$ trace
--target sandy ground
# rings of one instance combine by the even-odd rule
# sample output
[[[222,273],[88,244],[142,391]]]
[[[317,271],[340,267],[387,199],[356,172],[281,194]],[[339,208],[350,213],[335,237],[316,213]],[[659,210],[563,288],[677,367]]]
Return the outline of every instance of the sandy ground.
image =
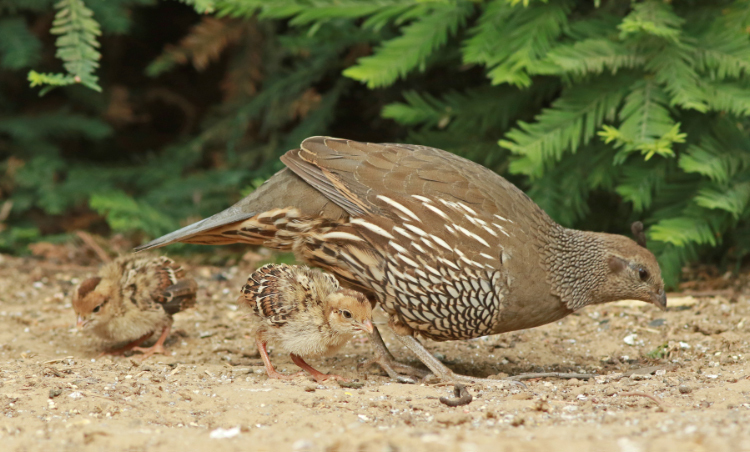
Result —
[[[622,451],[750,451],[750,368],[750,298],[745,284],[738,280],[708,297],[672,296],[667,313],[639,303],[623,302],[590,308],[546,327],[469,341],[426,344],[436,355],[455,370],[476,376],[505,375],[545,371],[598,373],[589,381],[548,378],[526,381],[527,389],[506,385],[469,387],[475,399],[467,406],[452,408],[441,404],[437,397],[452,395],[452,387],[430,384],[398,384],[374,370],[358,375],[356,365],[371,355],[367,339],[358,337],[337,356],[311,362],[315,367],[355,378],[361,385],[318,384],[304,377],[291,381],[268,380],[235,299],[252,266],[230,267],[188,266],[201,285],[198,308],[176,315],[175,328],[167,343],[171,354],[140,361],[137,356],[96,359],[98,344],[76,331],[69,297],[75,284],[96,271],[96,267],[54,263],[40,259],[0,256],[0,442],[2,451],[173,451],[177,450],[362,451]],[[272,359],[281,371],[297,371],[289,358],[272,352]],[[385,339],[399,359],[414,360],[387,332]],[[385,322],[381,311],[375,322]]]

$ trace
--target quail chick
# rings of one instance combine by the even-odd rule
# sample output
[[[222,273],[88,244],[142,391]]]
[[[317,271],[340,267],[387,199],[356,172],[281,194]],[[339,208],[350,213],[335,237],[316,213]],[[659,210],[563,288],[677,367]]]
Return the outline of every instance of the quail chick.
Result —
[[[184,270],[170,258],[138,255],[126,255],[104,265],[97,276],[83,281],[76,289],[73,301],[73,307],[77,316],[77,328],[92,333],[106,342],[112,343],[130,341],[121,348],[104,352],[102,354],[118,355],[130,350],[143,352],[143,360],[156,353],[165,354],[164,342],[170,331],[172,323],[172,315],[195,304],[197,285],[193,279],[186,279]],[[156,331],[161,333],[153,347],[143,348],[138,346],[152,336]]]
[[[273,342],[288,352],[293,362],[309,373],[319,382],[329,379],[346,380],[338,375],[321,373],[306,363],[302,357],[314,357],[333,354],[349,340],[356,331],[364,331],[371,335],[373,330],[371,305],[362,293],[339,287],[338,281],[332,276],[306,267],[281,264],[268,264],[252,273],[243,287],[238,302],[251,308],[257,321],[256,342],[269,378],[290,379],[305,372],[289,376],[277,372],[272,366],[266,348],[267,341]]]

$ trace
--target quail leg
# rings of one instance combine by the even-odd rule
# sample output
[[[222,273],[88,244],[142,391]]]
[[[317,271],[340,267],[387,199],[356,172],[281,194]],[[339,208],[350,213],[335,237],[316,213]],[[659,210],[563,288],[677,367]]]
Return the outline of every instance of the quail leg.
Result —
[[[432,372],[436,376],[443,382],[448,383],[476,383],[491,384],[495,385],[507,382],[517,386],[527,387],[522,382],[510,380],[499,380],[480,378],[476,378],[464,375],[456,374],[436,358],[415,338],[409,335],[402,336],[397,334],[396,337],[424,363]]]
[[[292,375],[285,375],[280,373],[276,371],[270,361],[268,353],[266,349],[266,342],[259,333],[256,339],[256,343],[265,367],[268,377],[274,379],[281,379],[288,380],[293,379],[299,376],[305,375],[305,372],[298,372]]]
[[[309,373],[318,383],[331,379],[342,381],[349,381],[348,379],[342,376],[334,374],[325,374],[315,369],[305,362],[302,357],[294,354],[290,354],[292,361],[298,366]]]
[[[98,357],[101,357],[107,355],[117,356],[122,355],[126,352],[134,349],[153,335],[153,332],[150,332],[135,340],[117,349],[102,352]]]
[[[366,369],[374,364],[378,364],[389,376],[389,377],[402,383],[414,383],[415,381],[407,376],[401,375],[402,374],[416,377],[420,379],[427,377],[430,373],[424,370],[400,363],[396,360],[387,348],[379,332],[378,328],[374,326],[371,341],[375,350],[375,357],[368,360],[357,367]]]
[[[160,336],[154,345],[150,347],[146,348],[138,347],[139,346],[133,347],[133,351],[138,351],[143,353],[140,360],[144,360],[155,354],[160,353],[158,354],[166,355],[167,351],[164,346],[164,343],[168,335],[171,330],[171,324],[169,324],[164,327]]]

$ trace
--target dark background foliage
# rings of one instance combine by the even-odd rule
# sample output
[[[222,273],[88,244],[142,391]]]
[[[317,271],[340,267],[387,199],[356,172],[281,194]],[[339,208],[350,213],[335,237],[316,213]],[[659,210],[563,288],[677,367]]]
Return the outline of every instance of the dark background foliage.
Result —
[[[437,146],[484,164],[518,184],[558,221],[569,227],[625,233],[633,220],[643,220],[668,282],[674,283],[684,262],[699,259],[738,267],[750,247],[748,224],[750,193],[750,142],[748,138],[750,46],[750,1],[574,0],[522,1],[207,0],[0,0],[0,221],[0,250],[22,254],[31,241],[66,241],[76,229],[106,235],[117,232],[141,242],[226,208],[282,167],[277,157],[309,135],[329,135],[376,142],[402,141]]]

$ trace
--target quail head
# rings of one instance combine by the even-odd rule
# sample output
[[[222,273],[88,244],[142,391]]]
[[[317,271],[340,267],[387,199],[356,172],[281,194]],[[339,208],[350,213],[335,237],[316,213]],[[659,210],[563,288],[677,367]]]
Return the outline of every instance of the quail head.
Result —
[[[76,288],[72,304],[77,317],[77,327],[93,334],[104,342],[111,343],[129,342],[120,348],[101,353],[117,355],[131,350],[142,352],[144,359],[156,353],[165,354],[164,342],[170,331],[172,323],[172,315],[195,304],[197,285],[194,280],[185,278],[185,271],[170,258],[138,255],[126,255],[104,265],[97,276],[85,280]],[[158,331],[160,335],[153,347],[143,348],[138,346]]]
[[[243,287],[238,301],[252,309],[256,322],[256,343],[270,378],[293,378],[298,375],[286,376],[276,371],[270,361],[266,348],[267,342],[271,342],[289,353],[293,362],[313,376],[318,382],[330,379],[346,380],[338,375],[321,373],[306,363],[303,358],[331,355],[351,339],[355,332],[364,331],[371,334],[373,330],[371,305],[361,293],[339,287],[338,281],[332,276],[306,267],[281,264],[268,264],[252,273]]]

